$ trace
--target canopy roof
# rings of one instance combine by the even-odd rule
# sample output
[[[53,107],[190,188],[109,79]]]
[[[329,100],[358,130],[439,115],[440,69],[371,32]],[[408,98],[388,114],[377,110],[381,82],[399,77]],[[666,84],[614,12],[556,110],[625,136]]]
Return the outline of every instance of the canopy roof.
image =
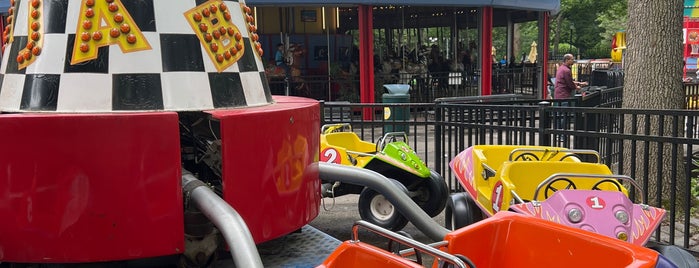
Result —
[[[467,6],[472,7],[489,6],[501,8],[544,11],[556,11],[560,9],[560,0],[529,0],[525,1],[519,0],[432,0],[343,0],[247,0],[246,3],[250,5],[260,6],[265,5],[273,5],[277,6],[284,5],[294,6],[303,5],[373,5],[377,6],[384,5],[399,5],[422,6]]]

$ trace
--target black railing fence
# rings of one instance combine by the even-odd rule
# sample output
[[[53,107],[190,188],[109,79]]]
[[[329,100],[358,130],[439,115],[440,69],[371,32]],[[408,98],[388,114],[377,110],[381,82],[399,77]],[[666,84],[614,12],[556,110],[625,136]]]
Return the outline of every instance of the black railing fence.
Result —
[[[449,160],[471,145],[487,144],[534,145],[557,146],[579,149],[590,149],[598,151],[604,164],[608,165],[615,173],[628,175],[636,179],[645,189],[636,189],[629,195],[633,200],[668,209],[667,219],[677,219],[665,221],[654,237],[655,241],[679,245],[696,253],[699,242],[691,235],[696,235],[699,224],[699,201],[689,188],[693,169],[699,168],[692,165],[692,153],[699,150],[699,110],[646,110],[611,108],[621,106],[621,87],[591,92],[589,96],[566,100],[545,100],[521,98],[516,95],[478,97],[442,98],[433,103],[361,104],[330,102],[323,103],[323,123],[350,123],[363,140],[375,141],[386,131],[407,131],[410,138],[409,143],[429,166],[442,174],[453,191],[462,190],[449,168]],[[687,185],[685,191],[673,192],[670,198],[676,202],[660,202],[661,190],[649,192],[647,186],[654,181],[659,185],[670,182],[670,186]],[[649,163],[651,154],[657,154],[657,150],[670,152],[672,156],[663,156],[655,163]],[[387,108],[392,116],[384,117]],[[636,161],[627,161],[629,155]],[[672,160],[663,161],[667,157]]]
[[[410,86],[410,103],[431,103],[438,98],[466,96],[477,96],[481,94],[479,90],[480,69],[471,71],[421,72],[378,72],[374,74],[375,88],[375,102],[381,102],[382,94],[386,92],[383,86],[387,84],[402,84]],[[347,74],[333,75],[321,74],[319,75],[311,75],[293,76],[287,80],[279,76],[268,76],[268,81],[273,95],[289,95],[306,97],[326,101],[343,101],[360,102],[359,76],[355,74]],[[538,79],[537,72],[543,68],[535,65],[520,64],[516,65],[493,67],[492,78],[492,94],[518,94],[532,96],[537,96],[541,93],[537,88]]]

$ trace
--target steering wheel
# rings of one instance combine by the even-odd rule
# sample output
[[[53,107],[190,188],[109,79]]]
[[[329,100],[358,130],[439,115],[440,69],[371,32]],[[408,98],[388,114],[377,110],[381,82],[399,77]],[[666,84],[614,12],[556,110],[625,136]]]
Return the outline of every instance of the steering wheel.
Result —
[[[558,178],[554,180],[553,180],[546,185],[544,195],[547,200],[549,196],[549,192],[552,194],[560,189],[577,189],[576,185],[570,179],[566,178]],[[565,186],[564,188],[560,188],[554,187],[553,184],[560,181],[568,183],[560,186]]]
[[[515,161],[538,161],[540,160],[535,154],[527,152],[524,152],[516,157],[514,160]]]
[[[592,190],[603,190],[599,188],[600,185],[604,183],[610,183],[614,185],[617,189],[617,190],[621,192],[622,191],[622,187],[620,183],[618,181],[611,179],[603,179],[599,181],[592,186]]]
[[[564,155],[566,156],[561,157],[560,161],[564,161],[567,158],[571,157],[575,157],[579,159],[581,158],[576,154],[571,153],[569,154]]]

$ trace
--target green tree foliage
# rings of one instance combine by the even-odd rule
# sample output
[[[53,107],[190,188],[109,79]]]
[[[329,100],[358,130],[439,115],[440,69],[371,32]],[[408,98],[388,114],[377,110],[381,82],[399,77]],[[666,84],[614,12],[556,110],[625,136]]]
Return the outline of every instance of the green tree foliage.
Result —
[[[627,26],[628,16],[628,6],[627,1],[619,1],[613,3],[610,8],[604,11],[597,17],[596,22],[598,23],[598,27],[602,30],[600,33],[601,42],[608,43],[611,47],[611,40],[613,36],[616,32],[626,30]]]
[[[555,49],[560,43],[572,43],[573,46],[584,50],[606,47],[611,48],[611,37],[613,33],[625,27],[627,18],[627,0],[561,0],[561,9],[557,14],[552,14],[550,23],[551,37],[550,42]]]

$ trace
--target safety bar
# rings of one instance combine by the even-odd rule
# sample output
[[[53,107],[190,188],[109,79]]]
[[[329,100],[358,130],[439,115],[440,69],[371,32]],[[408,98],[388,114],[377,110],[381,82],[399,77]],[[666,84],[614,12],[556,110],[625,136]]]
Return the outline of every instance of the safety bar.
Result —
[[[326,124],[321,127],[321,134],[327,134],[326,131],[329,131],[327,130],[332,129],[331,133],[332,132],[335,132],[335,129],[340,129],[344,130],[341,132],[351,132],[352,130],[351,124],[349,123],[339,123],[335,124]]]
[[[408,135],[404,132],[389,132],[385,134],[377,141],[377,151],[381,151],[385,147],[387,143],[386,141],[389,139],[396,137],[402,137],[407,144],[408,140]]]
[[[463,260],[453,255],[437,249],[413,239],[403,236],[367,222],[359,220],[353,225],[352,234],[354,241],[359,241],[358,236],[358,231],[359,227],[363,227],[372,232],[379,235],[392,240],[411,247],[434,257],[443,260],[456,266],[464,268],[469,267],[475,268],[475,265],[471,261],[466,258]]]
[[[611,179],[624,180],[629,182],[637,189],[641,189],[640,185],[632,178],[628,176],[624,175],[616,175],[594,174],[572,173],[557,173],[550,176],[539,184],[536,189],[532,200],[538,200],[537,198],[540,190],[544,186],[556,179],[569,177],[591,179]]]
[[[547,160],[550,159],[559,153],[567,153],[585,155],[585,154],[590,155],[594,155],[597,159],[596,163],[600,163],[601,158],[598,152],[594,150],[576,149],[566,149],[556,150],[540,148],[518,148],[511,151],[508,157],[509,161],[513,161],[513,157],[515,153],[520,152],[544,152],[542,159],[549,153],[552,153]]]

